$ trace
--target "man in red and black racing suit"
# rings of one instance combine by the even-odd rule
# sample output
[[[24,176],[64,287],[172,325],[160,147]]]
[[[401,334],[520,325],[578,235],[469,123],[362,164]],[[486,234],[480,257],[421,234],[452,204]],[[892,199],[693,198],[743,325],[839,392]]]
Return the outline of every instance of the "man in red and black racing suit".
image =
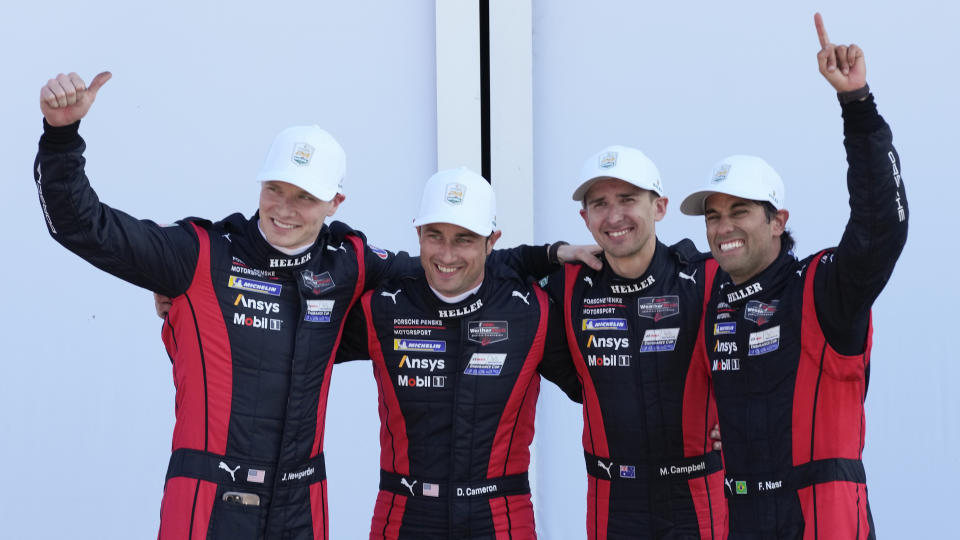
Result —
[[[656,240],[655,223],[665,215],[667,202],[656,166],[638,150],[621,145],[605,148],[585,161],[573,199],[583,203],[582,218],[605,254],[602,271],[571,264],[549,278],[546,290],[563,306],[566,334],[583,387],[583,445],[588,475],[587,528],[589,540],[626,539],[723,539],[726,531],[726,502],[722,494],[723,478],[721,454],[713,449],[709,434],[716,423],[716,411],[704,363],[690,358],[705,358],[701,328],[706,289],[711,285],[717,264],[686,239],[670,247]]]
[[[79,124],[109,73],[97,76],[88,90],[77,74],[62,75],[48,83],[41,92],[44,127],[35,164],[35,179],[50,234],[55,240],[94,265],[129,282],[174,298],[162,334],[171,359],[176,390],[176,422],[161,511],[160,539],[324,539],[329,538],[323,444],[325,412],[332,364],[349,307],[381,280],[416,269],[417,260],[397,259],[386,251],[368,245],[362,235],[341,222],[323,223],[342,201],[341,184],[346,164],[343,150],[329,134],[315,126],[292,127],[279,134],[259,178],[263,183],[259,210],[251,219],[236,213],[216,223],[191,217],[167,228],[135,219],[100,202],[84,174],[84,142],[78,134]],[[546,248],[520,248],[502,255],[497,261],[535,273],[548,271]]]
[[[858,47],[830,45],[818,15],[822,47],[820,55],[821,72],[838,91],[843,113],[851,214],[839,245],[798,261],[791,251],[793,241],[784,228],[788,215],[783,208],[783,185],[778,175],[760,158],[734,155],[718,163],[706,189],[687,198],[681,208],[688,214],[705,214],[710,247],[724,272],[718,275],[706,321],[706,343],[722,430],[731,539],[873,539],[875,532],[869,506],[862,456],[865,432],[864,406],[870,367],[871,329],[870,308],[890,277],[906,239],[908,214],[899,161],[888,126],[878,112],[865,81],[863,56]]]
[[[493,225],[493,190],[482,177],[464,168],[438,172],[427,183],[416,224],[420,240],[422,272],[393,280],[368,293],[352,311],[347,326],[348,335],[337,361],[371,358],[379,395],[381,461],[380,486],[369,539],[442,540],[526,540],[536,538],[533,510],[527,474],[541,374],[559,385],[573,400],[580,401],[580,386],[563,339],[559,313],[540,288],[489,262],[486,256],[499,236]]]

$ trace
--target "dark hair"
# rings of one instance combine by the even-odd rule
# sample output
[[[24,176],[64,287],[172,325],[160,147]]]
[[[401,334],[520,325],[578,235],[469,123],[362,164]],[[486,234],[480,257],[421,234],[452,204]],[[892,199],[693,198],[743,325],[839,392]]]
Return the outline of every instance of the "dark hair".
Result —
[[[785,229],[781,235],[781,250],[786,251],[791,251],[795,246],[795,241],[790,230]],[[758,201],[758,203],[762,208],[768,223],[777,216],[777,210],[773,205],[773,204],[767,201]]]

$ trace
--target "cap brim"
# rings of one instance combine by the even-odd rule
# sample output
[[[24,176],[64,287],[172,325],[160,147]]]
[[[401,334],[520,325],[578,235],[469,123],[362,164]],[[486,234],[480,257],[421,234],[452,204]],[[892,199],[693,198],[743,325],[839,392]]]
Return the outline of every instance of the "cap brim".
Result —
[[[705,214],[705,200],[711,195],[722,192],[711,190],[703,190],[691,194],[686,197],[681,204],[680,209],[683,214],[693,216]]]
[[[492,225],[488,224],[484,226],[475,222],[471,224],[465,220],[450,221],[450,215],[429,215],[425,216],[418,216],[413,221],[414,228],[435,223],[448,223],[462,227],[484,237],[489,236],[493,231]]]
[[[592,185],[602,178],[610,178],[606,176],[598,176],[587,180],[578,186],[573,193],[572,198],[575,201],[582,201]]]
[[[337,193],[342,193],[342,190],[320,186],[309,186],[295,180],[284,179],[273,177],[269,174],[264,174],[256,180],[259,183],[271,181],[284,182],[295,186],[302,189],[319,200],[326,202],[333,200]]]

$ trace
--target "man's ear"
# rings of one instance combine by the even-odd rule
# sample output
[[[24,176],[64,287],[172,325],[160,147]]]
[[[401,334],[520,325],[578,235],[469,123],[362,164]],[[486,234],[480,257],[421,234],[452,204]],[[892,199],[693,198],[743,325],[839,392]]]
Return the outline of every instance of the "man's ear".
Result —
[[[774,227],[774,235],[779,236],[785,231],[786,225],[789,217],[789,213],[787,209],[778,210],[776,214],[772,220]]]
[[[661,221],[664,217],[666,213],[669,201],[668,197],[657,197],[654,203],[655,207],[654,220],[657,221]]]
[[[491,233],[491,235],[487,237],[486,248],[486,252],[488,256],[493,249],[496,242],[500,238],[502,234],[502,230],[496,230]]]
[[[328,210],[327,217],[333,216],[336,212],[339,206],[345,199],[345,195],[340,193],[336,193],[334,197],[331,201],[331,205]]]

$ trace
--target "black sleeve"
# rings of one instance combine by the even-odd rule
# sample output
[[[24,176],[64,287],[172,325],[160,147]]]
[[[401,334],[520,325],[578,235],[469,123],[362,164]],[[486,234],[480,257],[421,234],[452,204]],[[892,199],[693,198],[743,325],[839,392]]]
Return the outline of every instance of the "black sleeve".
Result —
[[[544,245],[535,246],[521,245],[513,248],[493,250],[487,261],[488,266],[495,268],[502,267],[520,277],[527,282],[537,281],[562,267],[560,264],[556,264],[550,261],[548,255],[548,246]]]
[[[855,355],[864,352],[870,308],[888,281],[906,241],[908,213],[907,202],[901,177],[899,156],[893,146],[890,128],[877,111],[873,96],[869,95],[867,100],[843,104],[845,146],[848,164],[847,181],[849,193],[850,217],[836,251],[822,259],[815,276],[815,295],[817,314],[828,342],[841,354]]]
[[[565,267],[552,273],[544,279],[540,280],[539,285],[543,288],[550,298],[552,303],[556,304],[562,317],[565,299],[564,291],[565,285]],[[576,263],[566,263],[569,264],[578,264]]]
[[[133,284],[172,297],[184,293],[191,283],[200,246],[190,224],[162,227],[151,221],[136,219],[125,213],[101,203],[90,185],[84,170],[85,161],[83,154],[85,143],[78,133],[79,123],[62,127],[50,127],[44,120],[44,128],[34,166],[34,174],[40,202],[50,235],[59,243],[96,267]]]
[[[335,363],[341,363],[354,360],[370,359],[368,342],[366,318],[362,301],[358,301],[353,306],[347,316],[340,344],[335,357]]]
[[[539,373],[562,389],[570,399],[578,403],[583,403],[582,386],[571,356],[564,331],[563,318],[558,305],[551,299],[549,303],[547,336],[542,360],[538,368]]]

